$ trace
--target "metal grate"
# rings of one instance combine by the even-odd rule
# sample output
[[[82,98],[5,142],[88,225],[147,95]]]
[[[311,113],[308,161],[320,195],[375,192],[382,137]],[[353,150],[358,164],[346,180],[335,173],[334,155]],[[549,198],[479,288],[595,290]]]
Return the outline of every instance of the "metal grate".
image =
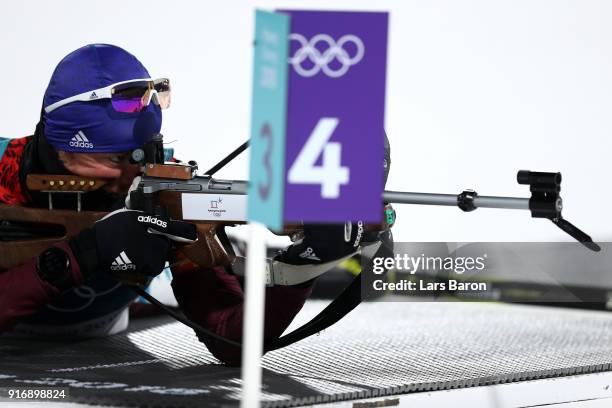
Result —
[[[264,406],[283,407],[430,390],[439,390],[610,370],[612,366],[612,317],[609,313],[514,305],[466,303],[364,303],[346,318],[324,333],[264,356]],[[149,404],[153,406],[203,406],[235,406],[240,398],[240,370],[219,365],[187,327],[165,320],[165,324],[109,338],[71,344],[47,343],[1,339],[0,344],[0,387],[21,386],[55,380],[70,387],[71,401],[122,406]],[[324,302],[310,301],[294,324],[300,324],[322,309]]]

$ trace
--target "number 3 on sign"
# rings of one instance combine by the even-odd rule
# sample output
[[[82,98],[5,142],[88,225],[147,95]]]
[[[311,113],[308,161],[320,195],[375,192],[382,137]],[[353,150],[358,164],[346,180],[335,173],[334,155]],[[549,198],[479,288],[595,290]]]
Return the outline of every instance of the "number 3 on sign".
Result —
[[[341,143],[337,142],[328,142],[340,121],[336,118],[321,118],[292,165],[288,173],[288,182],[295,184],[321,184],[321,198],[334,199],[339,197],[340,193],[340,186],[348,184],[350,177],[349,167],[341,167]],[[320,154],[322,153],[322,164],[317,167],[316,162]]]

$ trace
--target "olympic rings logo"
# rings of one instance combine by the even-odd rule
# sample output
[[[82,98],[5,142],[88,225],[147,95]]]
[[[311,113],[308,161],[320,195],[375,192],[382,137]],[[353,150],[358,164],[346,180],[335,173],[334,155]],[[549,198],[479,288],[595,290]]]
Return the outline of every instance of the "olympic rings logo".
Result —
[[[365,47],[361,39],[355,35],[349,34],[343,36],[336,42],[330,35],[324,34],[318,34],[314,36],[308,41],[302,34],[293,33],[289,35],[289,41],[297,41],[301,46],[288,61],[293,67],[296,73],[303,77],[313,77],[321,71],[330,78],[338,78],[346,74],[349,68],[362,60],[365,52]],[[355,54],[351,56],[343,47],[349,43],[352,43],[356,49]],[[336,69],[331,68],[329,64],[336,60],[342,65]],[[324,43],[327,47],[322,53],[316,46],[320,43]],[[305,68],[302,63],[308,59],[313,65],[311,68]]]

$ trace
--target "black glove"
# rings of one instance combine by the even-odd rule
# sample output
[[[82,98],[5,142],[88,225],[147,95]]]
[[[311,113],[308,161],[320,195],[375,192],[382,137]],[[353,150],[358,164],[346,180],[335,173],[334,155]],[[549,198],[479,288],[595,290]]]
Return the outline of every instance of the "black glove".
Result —
[[[85,278],[97,271],[106,271],[120,277],[123,281],[125,277],[135,277],[127,281],[142,282],[144,278],[155,276],[163,270],[172,242],[185,243],[193,243],[198,239],[195,225],[186,222],[171,220],[161,217],[150,215],[140,211],[122,209],[111,213],[97,222],[93,226],[70,239],[69,243]]]
[[[349,255],[354,252],[358,251],[364,232],[364,226],[361,221],[357,223],[348,222],[344,224],[304,224],[304,239],[301,245],[297,245],[296,250],[300,250],[299,257],[303,259],[306,264],[308,260],[319,262],[311,262],[309,263],[329,262]]]
[[[390,232],[390,226],[387,221],[391,219],[391,215],[387,215],[387,211],[392,211],[392,208],[385,207],[385,217],[382,224],[378,226],[366,225],[362,222],[347,222],[343,224],[303,224],[303,236],[288,248],[277,255],[275,259],[279,261],[294,265],[327,263],[345,257],[359,250],[362,244],[378,242],[383,231]]]

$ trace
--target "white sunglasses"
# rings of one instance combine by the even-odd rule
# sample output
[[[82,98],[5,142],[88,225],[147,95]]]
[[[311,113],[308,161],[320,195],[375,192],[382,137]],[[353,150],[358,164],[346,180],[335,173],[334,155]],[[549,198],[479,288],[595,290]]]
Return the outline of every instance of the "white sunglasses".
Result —
[[[44,108],[45,112],[49,113],[58,108],[76,101],[87,102],[107,98],[111,99],[111,103],[115,111],[128,113],[135,112],[139,112],[149,105],[152,100],[163,109],[170,107],[170,93],[171,95],[170,80],[167,78],[160,78],[154,80],[150,79],[138,79],[119,82],[108,86],[69,97],[54,103]]]

